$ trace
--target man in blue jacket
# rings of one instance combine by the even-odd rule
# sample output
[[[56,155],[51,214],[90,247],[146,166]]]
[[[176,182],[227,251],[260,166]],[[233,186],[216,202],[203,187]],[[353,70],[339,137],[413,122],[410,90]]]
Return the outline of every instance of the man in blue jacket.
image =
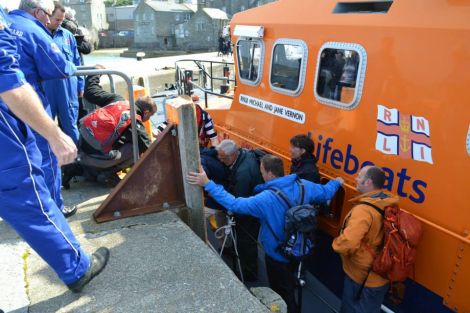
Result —
[[[84,86],[84,81],[82,76],[72,76],[66,79],[45,80],[44,84],[45,92],[51,107],[52,118],[58,117],[61,129],[78,145],[79,134],[77,124],[79,102],[77,97],[83,96]],[[65,7],[55,0],[54,5],[54,10],[50,19],[50,23],[46,26],[51,33],[53,40],[58,46],[66,60],[73,63],[77,66],[81,65],[80,56],[77,47],[76,39],[71,32],[61,27],[61,25],[65,17]]]
[[[99,248],[91,257],[83,250],[71,231],[69,226],[53,200],[46,185],[41,167],[41,154],[37,147],[34,135],[26,124],[29,125],[50,142],[51,148],[61,164],[71,163],[77,155],[77,150],[71,139],[62,132],[45,112],[39,98],[30,85],[26,83],[24,75],[19,68],[17,49],[15,39],[7,27],[7,19],[0,5],[0,145],[2,149],[2,161],[0,167],[0,217],[14,229],[52,268],[63,282],[74,292],[78,292],[95,276],[104,268],[109,257],[109,249]]]
[[[253,216],[259,219],[261,223],[259,238],[264,249],[266,266],[270,287],[275,291],[286,301],[289,313],[295,312],[296,306],[294,294],[295,286],[295,281],[291,265],[288,260],[277,251],[279,243],[269,229],[268,224],[278,238],[285,238],[284,227],[285,205],[273,191],[269,190],[272,186],[283,191],[292,203],[296,203],[300,192],[299,187],[295,182],[298,178],[296,174],[284,176],[283,160],[276,156],[267,154],[261,158],[260,170],[266,183],[255,186],[256,195],[246,198],[241,197],[236,198],[219,185],[208,179],[206,173],[201,169],[200,173],[191,172],[187,177],[188,183],[200,185],[220,204],[232,212]],[[345,180],[339,177],[322,186],[305,180],[301,180],[305,187],[304,203],[312,203],[325,202],[331,199]]]
[[[52,0],[21,0],[19,10],[15,10],[9,13],[10,27],[11,31],[17,38],[16,43],[20,57],[19,62],[20,67],[27,81],[37,93],[47,113],[51,116],[51,110],[50,105],[45,95],[42,83],[45,80],[56,79],[65,79],[72,75],[76,70],[75,65],[65,59],[57,45],[52,39],[48,30],[44,25],[50,23],[50,19],[54,6]],[[75,213],[76,207],[68,208],[64,207],[61,191],[61,175],[57,160],[52,152],[46,139],[36,132],[34,132],[36,139],[37,145],[42,155],[42,169],[44,173],[46,184],[57,206],[67,215]]]

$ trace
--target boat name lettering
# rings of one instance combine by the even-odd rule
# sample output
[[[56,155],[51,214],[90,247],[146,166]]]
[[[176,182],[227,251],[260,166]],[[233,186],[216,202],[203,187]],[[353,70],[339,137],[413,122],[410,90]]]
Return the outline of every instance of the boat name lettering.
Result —
[[[239,98],[239,102],[244,105],[263,111],[300,124],[305,124],[305,113],[285,106],[273,103],[252,97],[247,95],[241,94]]]

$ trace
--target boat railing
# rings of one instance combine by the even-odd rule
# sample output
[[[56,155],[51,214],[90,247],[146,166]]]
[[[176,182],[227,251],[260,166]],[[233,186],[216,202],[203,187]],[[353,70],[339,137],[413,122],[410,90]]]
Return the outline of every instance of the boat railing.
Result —
[[[175,62],[176,77],[175,78],[177,91],[179,95],[190,95],[194,89],[198,89],[204,93],[205,105],[207,109],[208,103],[208,94],[230,99],[234,97],[226,94],[229,89],[237,84],[234,73],[234,63],[225,61],[215,61],[191,59],[184,59]],[[221,82],[220,87],[220,92],[215,91],[216,87],[216,82]],[[222,77],[215,73],[216,71],[220,71],[220,66],[222,70]],[[195,79],[195,70],[197,70],[198,79]]]

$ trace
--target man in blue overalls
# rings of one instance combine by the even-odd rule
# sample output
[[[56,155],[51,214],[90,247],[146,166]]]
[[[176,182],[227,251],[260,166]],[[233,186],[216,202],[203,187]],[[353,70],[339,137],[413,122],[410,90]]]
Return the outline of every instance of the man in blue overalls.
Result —
[[[41,154],[37,147],[35,137],[26,123],[36,130],[46,140],[50,142],[52,152],[57,155],[60,164],[68,164],[76,158],[77,150],[71,139],[59,129],[45,112],[37,95],[26,81],[24,75],[19,68],[17,49],[15,39],[7,27],[8,21],[0,5],[0,145],[2,149],[2,161],[0,167],[0,217],[14,229],[52,268],[63,282],[74,292],[78,292],[95,276],[100,273],[106,264],[109,257],[109,249],[101,247],[90,258],[82,249],[70,229],[69,225],[52,198],[46,185],[41,167]]]
[[[45,95],[42,83],[45,80],[56,79],[65,79],[71,76],[76,70],[75,66],[72,62],[66,61],[59,49],[52,39],[50,33],[45,26],[50,22],[49,17],[53,10],[54,6],[52,0],[21,0],[19,10],[15,10],[9,13],[10,25],[10,29],[17,39],[18,54],[20,55],[19,63],[28,83],[30,83],[39,96],[47,113],[51,116],[51,108]],[[51,194],[52,198],[65,215],[70,215],[76,212],[76,207],[72,208],[64,207],[61,191],[61,173],[56,158],[51,151],[48,142],[39,134],[35,132],[37,145],[42,155],[42,169],[44,173],[46,184]]]
[[[61,129],[78,145],[79,134],[77,124],[79,102],[78,101],[78,96],[83,95],[84,85],[83,77],[72,76],[67,79],[46,80],[44,83],[45,92],[51,107],[52,118],[58,117]],[[53,13],[50,19],[50,23],[46,26],[52,34],[52,38],[59,48],[66,60],[73,63],[77,66],[81,65],[80,56],[77,47],[76,39],[71,32],[61,27],[61,25],[65,17],[65,7],[55,0]]]

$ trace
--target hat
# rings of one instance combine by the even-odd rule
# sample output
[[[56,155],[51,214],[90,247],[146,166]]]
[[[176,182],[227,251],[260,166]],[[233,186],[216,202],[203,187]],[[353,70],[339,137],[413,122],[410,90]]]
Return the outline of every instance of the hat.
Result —
[[[199,102],[200,98],[198,95],[192,95],[191,98],[193,102]]]

